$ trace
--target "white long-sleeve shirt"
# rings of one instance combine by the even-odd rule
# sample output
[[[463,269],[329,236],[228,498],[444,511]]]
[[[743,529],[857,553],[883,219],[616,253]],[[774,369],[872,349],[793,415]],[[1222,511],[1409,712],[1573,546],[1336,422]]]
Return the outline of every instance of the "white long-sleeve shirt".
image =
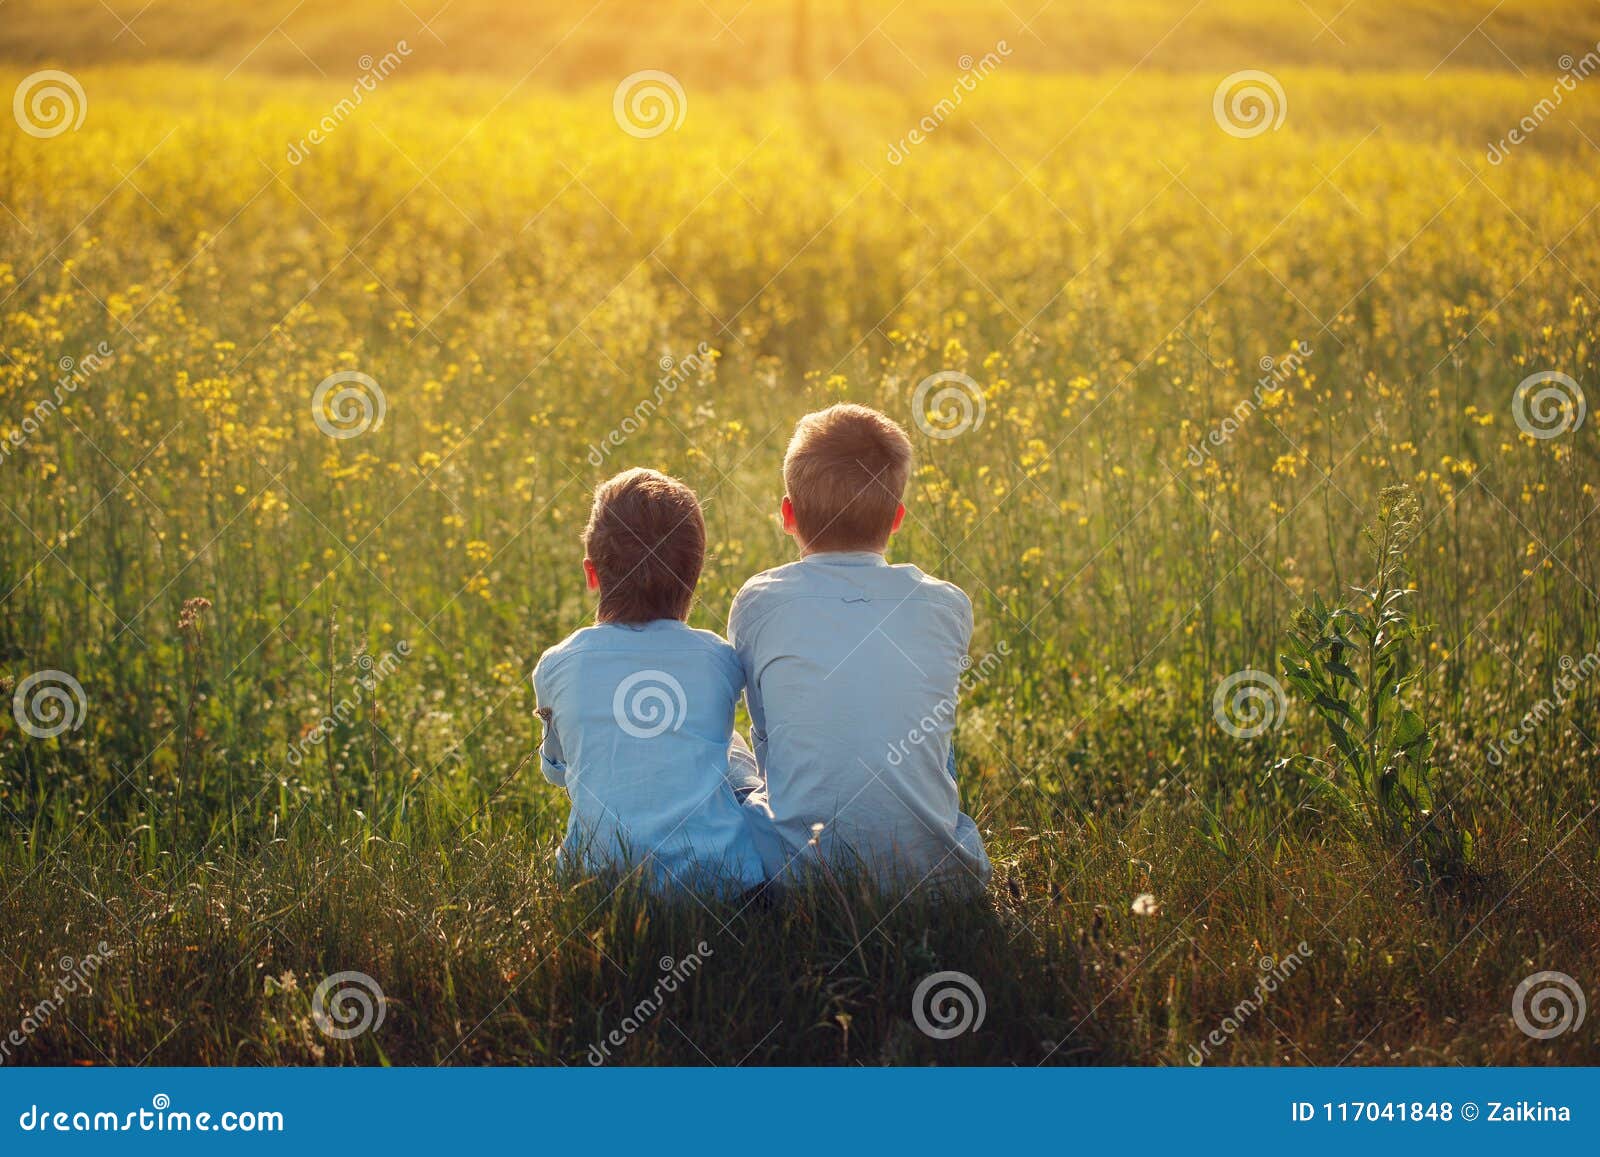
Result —
[[[769,878],[795,872],[820,853],[831,865],[860,865],[885,882],[983,887],[992,870],[975,824],[961,812],[957,786],[949,771],[956,703],[973,627],[971,602],[959,588],[908,565],[892,565],[875,552],[824,552],[758,575],[746,583],[731,608],[728,634],[744,669],[752,736],[776,839],[762,849]]]

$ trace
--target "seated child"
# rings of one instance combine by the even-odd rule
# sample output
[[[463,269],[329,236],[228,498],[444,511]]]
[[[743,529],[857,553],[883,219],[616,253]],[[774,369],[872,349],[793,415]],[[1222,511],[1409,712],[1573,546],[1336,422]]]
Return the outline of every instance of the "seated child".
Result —
[[[545,776],[570,794],[571,810],[561,865],[589,871],[647,866],[655,885],[716,892],[737,892],[763,883],[762,861],[729,774],[730,738],[743,676],[736,654],[718,635],[685,624],[705,557],[705,527],[694,491],[676,480],[651,470],[634,468],[598,486],[584,537],[587,587],[598,592],[597,625],[580,629],[542,655],[533,674],[534,689],[546,729],[540,755]]]
[[[890,534],[901,525],[913,449],[903,429],[883,414],[859,405],[837,405],[801,418],[784,460],[783,526],[799,547],[800,560],[753,577],[734,601],[727,632],[744,668],[753,747],[766,785],[750,799],[768,805],[773,821],[762,843],[769,877],[795,872],[819,856],[832,866],[863,867],[883,884],[980,891],[990,877],[990,865],[974,822],[961,812],[952,756],[955,705],[973,626],[971,604],[960,588],[883,557]]]

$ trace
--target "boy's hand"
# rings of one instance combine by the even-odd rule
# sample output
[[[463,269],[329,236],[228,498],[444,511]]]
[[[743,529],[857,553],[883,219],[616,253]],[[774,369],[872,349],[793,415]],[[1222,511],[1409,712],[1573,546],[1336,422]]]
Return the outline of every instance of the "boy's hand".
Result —
[[[553,720],[553,710],[549,707],[538,707],[535,712],[541,719],[543,726],[543,736],[539,746],[541,754],[541,767],[546,779],[557,786],[565,786],[565,776],[566,768],[565,759]]]

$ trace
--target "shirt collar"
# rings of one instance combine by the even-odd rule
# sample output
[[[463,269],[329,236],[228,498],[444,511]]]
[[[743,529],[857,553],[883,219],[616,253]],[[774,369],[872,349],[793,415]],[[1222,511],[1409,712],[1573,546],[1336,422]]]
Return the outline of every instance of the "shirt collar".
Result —
[[[856,551],[824,551],[812,553],[804,557],[803,562],[840,566],[888,566],[887,561],[883,553],[867,550]]]
[[[688,625],[682,620],[664,618],[638,623],[604,622],[595,624],[599,627],[607,627],[638,632],[649,631],[670,631],[676,629],[686,629]]]

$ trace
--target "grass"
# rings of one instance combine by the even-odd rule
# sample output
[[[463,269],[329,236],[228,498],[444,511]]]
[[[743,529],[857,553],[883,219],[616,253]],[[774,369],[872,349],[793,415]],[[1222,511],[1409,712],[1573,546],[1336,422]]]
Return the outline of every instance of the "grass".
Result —
[[[951,87],[940,71],[911,86],[886,72],[729,90],[693,81],[680,130],[639,140],[612,120],[616,70],[579,53],[544,87],[404,66],[298,162],[285,154],[350,91],[348,78],[158,64],[77,67],[89,112],[77,132],[0,143],[0,421],[26,430],[0,464],[0,689],[58,670],[83,687],[68,731],[42,738],[0,714],[0,1011],[27,1034],[5,1063],[584,1063],[676,964],[707,945],[695,973],[604,1059],[609,1063],[1188,1063],[1203,1045],[1206,1063],[1565,1063],[1596,1060],[1596,1023],[1542,1042],[1514,1027],[1511,995],[1528,974],[1559,969],[1595,993],[1600,942],[1593,656],[1600,655],[1594,421],[1547,439],[1520,427],[1512,391],[1536,371],[1569,374],[1596,404],[1596,113],[1569,100],[1496,165],[1484,153],[1551,91],[1550,58],[1575,46],[1551,9],[1509,4],[1488,28],[1535,68],[1469,72],[1480,37],[1432,76],[1413,46],[1468,34],[1445,5],[1411,6],[1433,31],[1348,75],[1330,54],[1276,70],[1289,107],[1279,131],[1237,140],[1212,119],[1218,69],[1083,77],[1020,50],[898,164],[886,155]],[[914,433],[920,462],[893,555],[962,584],[976,605],[975,679],[959,709],[960,784],[997,866],[982,903],[934,909],[842,889],[766,906],[671,904],[550,872],[566,801],[526,769],[535,731],[527,675],[539,651],[588,619],[576,542],[593,482],[626,463],[668,469],[705,496],[711,553],[691,621],[716,630],[745,577],[789,558],[775,519],[781,446],[798,414],[843,397],[878,405],[916,429],[913,387],[941,369],[969,375],[984,422],[950,440]],[[1259,728],[1217,710],[1216,691],[1240,671],[1280,672],[1296,611],[1323,599],[1312,646],[1374,572],[1364,530],[1396,485],[1417,496],[1403,711],[1343,766],[1322,704],[1295,682]],[[325,976],[364,971],[389,998],[382,1027],[346,1041],[317,1029],[310,997]],[[965,972],[985,995],[983,1027],[943,1041],[917,1030],[911,1000],[937,971]],[[385,419],[348,439],[324,434],[310,408],[317,384],[343,370],[371,376]],[[1427,761],[1363,826],[1330,800],[1373,801],[1392,750]],[[1448,813],[1468,868],[1419,874],[1416,842]],[[106,942],[93,985],[39,1016],[61,973]],[[14,63],[45,58],[24,4],[0,49]],[[705,344],[704,365],[662,397],[663,358],[679,366]],[[1262,958],[1296,969],[1258,1009]],[[159,55],[175,25],[155,9],[137,25]]]
[[[938,907],[859,894],[799,897],[776,907],[655,903],[606,881],[559,889],[549,879],[547,851],[520,831],[485,831],[459,841],[412,832],[402,842],[306,828],[247,852],[210,855],[190,870],[129,870],[139,855],[111,841],[76,848],[73,861],[25,875],[5,952],[30,964],[5,976],[8,989],[48,994],[60,948],[109,936],[117,952],[95,977],[95,994],[73,1000],[11,1063],[180,1064],[435,1063],[650,1064],[1190,1064],[1211,1031],[1224,1033],[1205,1063],[1302,1064],[1592,1064],[1593,1042],[1576,1034],[1535,1042],[1509,1025],[1510,991],[1544,960],[1560,960],[1574,976],[1594,975],[1599,910],[1535,838],[1487,850],[1496,880],[1471,898],[1428,903],[1396,864],[1354,847],[1282,835],[1226,855],[1196,833],[1205,818],[1199,805],[1153,805],[1124,828],[1088,823],[1041,830],[1006,854],[991,898],[981,904]],[[312,988],[336,968],[378,977],[389,1003],[380,1029],[343,1042],[317,1032],[311,1014]],[[917,981],[941,969],[965,972],[982,988],[987,1012],[981,1028],[944,1041],[924,1036],[911,1019]],[[1263,977],[1262,957],[1300,961],[1258,1012],[1239,1013]],[[662,957],[679,963],[701,946],[698,967],[675,993],[661,996]],[[591,1054],[653,995],[661,1004],[621,1045]],[[1134,916],[1129,894],[1151,885],[1163,889],[1160,914]],[[30,866],[7,858],[7,880],[23,878]]]

